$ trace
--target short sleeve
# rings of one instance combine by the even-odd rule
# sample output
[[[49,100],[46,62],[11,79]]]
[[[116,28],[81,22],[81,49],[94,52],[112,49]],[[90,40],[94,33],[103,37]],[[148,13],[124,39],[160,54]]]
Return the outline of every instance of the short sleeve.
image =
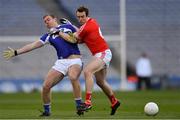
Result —
[[[50,35],[48,34],[44,34],[44,35],[40,37],[40,41],[44,44],[49,43]]]

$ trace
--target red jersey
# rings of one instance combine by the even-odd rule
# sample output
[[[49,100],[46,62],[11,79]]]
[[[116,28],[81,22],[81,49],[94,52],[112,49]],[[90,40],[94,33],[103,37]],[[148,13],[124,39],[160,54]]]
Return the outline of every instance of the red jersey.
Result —
[[[101,33],[100,27],[99,26],[95,19],[89,18],[87,22],[83,25],[81,26],[79,31],[78,34],[79,37],[81,41],[85,43],[90,50],[93,55],[99,52],[102,52],[109,48],[106,42]]]

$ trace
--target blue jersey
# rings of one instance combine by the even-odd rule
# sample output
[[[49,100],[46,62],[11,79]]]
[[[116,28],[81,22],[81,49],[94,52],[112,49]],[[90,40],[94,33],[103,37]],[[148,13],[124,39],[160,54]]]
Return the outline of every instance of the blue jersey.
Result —
[[[68,42],[62,38],[57,35],[51,35],[47,33],[43,35],[40,39],[40,41],[44,44],[49,43],[55,48],[57,53],[58,59],[63,59],[67,58],[71,55],[73,55],[71,54],[80,55],[80,52],[77,44],[75,44]],[[58,29],[65,33],[72,33],[76,32],[76,29],[70,24],[63,24],[65,25],[60,25],[56,28]]]

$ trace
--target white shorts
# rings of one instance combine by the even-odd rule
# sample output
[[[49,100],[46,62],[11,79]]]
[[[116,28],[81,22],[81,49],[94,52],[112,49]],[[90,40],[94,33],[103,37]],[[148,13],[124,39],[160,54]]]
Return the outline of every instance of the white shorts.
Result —
[[[76,64],[81,66],[81,68],[83,64],[82,63],[81,59],[80,58],[77,58],[73,59],[58,59],[55,63],[55,64],[52,68],[62,73],[66,76],[68,71],[69,67]]]
[[[102,52],[96,53],[94,56],[103,60],[104,61],[106,66],[109,67],[110,62],[112,58],[112,54],[110,49],[108,49]]]

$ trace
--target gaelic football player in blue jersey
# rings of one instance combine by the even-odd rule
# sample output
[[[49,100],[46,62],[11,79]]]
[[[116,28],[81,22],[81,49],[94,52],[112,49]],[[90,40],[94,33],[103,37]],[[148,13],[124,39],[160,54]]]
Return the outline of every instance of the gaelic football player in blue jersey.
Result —
[[[40,39],[32,43],[26,45],[20,48],[15,50],[16,49],[9,48],[3,52],[3,56],[8,60],[15,56],[26,53],[50,43],[55,49],[57,53],[57,58],[58,58],[53,67],[50,69],[45,78],[42,89],[42,97],[44,110],[41,115],[42,116],[50,116],[51,112],[50,107],[51,109],[51,88],[61,81],[66,75],[68,76],[71,81],[73,89],[73,92],[77,110],[77,115],[82,115],[85,108],[83,108],[83,103],[81,97],[81,90],[79,81],[79,77],[82,69],[82,64],[80,52],[78,47],[77,44],[70,43],[66,41],[57,35],[55,34],[57,33],[48,32],[40,37]],[[42,17],[45,24],[45,25],[50,31],[55,28],[56,29],[65,33],[72,33],[76,32],[76,28],[71,24],[69,22],[65,22],[65,24],[63,24],[59,25],[55,16],[51,15],[46,15]]]

